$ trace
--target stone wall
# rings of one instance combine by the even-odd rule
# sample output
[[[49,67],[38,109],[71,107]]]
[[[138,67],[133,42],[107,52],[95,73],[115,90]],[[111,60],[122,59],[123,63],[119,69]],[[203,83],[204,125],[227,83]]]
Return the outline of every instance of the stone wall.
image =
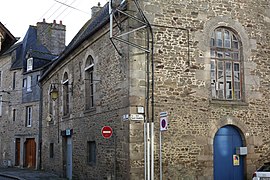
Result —
[[[156,148],[155,170],[157,175],[159,170],[158,154],[159,150],[158,137],[159,112],[167,111],[169,115],[169,130],[163,133],[163,157],[164,177],[171,179],[213,179],[213,145],[215,134],[220,127],[227,125],[233,125],[239,129],[248,148],[248,153],[246,157],[245,174],[246,178],[251,177],[254,170],[268,158],[269,153],[269,112],[268,108],[269,102],[269,72],[267,68],[269,63],[269,8],[269,2],[265,1],[192,1],[186,0],[178,2],[172,0],[166,1],[144,1],[140,3],[153,28],[155,40],[154,60],[155,64],[155,92]],[[210,40],[211,32],[218,27],[228,27],[237,32],[241,39],[243,46],[245,101],[238,103],[218,102],[211,100],[210,75]]]
[[[37,28],[37,37],[40,43],[44,45],[51,53],[55,55],[59,55],[65,48],[65,36],[66,26],[62,24],[62,21],[60,21],[58,25],[54,19],[54,22],[52,23],[47,23],[44,18],[43,21],[44,22],[38,22],[36,26]]]
[[[42,139],[43,139],[42,159],[43,169],[57,173],[63,176],[65,175],[63,168],[65,159],[64,155],[65,147],[65,138],[60,135],[60,132],[68,128],[73,129],[72,142],[72,147],[73,175],[74,179],[103,179],[115,177],[118,179],[126,179],[129,175],[129,133],[129,123],[122,120],[122,115],[129,114],[129,107],[128,96],[129,92],[128,83],[128,61],[126,56],[120,57],[114,49],[108,37],[108,26],[101,30],[82,44],[60,63],[55,68],[43,81],[43,111],[42,115],[43,123]],[[86,81],[84,73],[85,69],[85,61],[90,54],[93,58],[94,62],[94,102],[95,106],[89,110],[85,110],[85,81]],[[68,73],[69,80],[70,100],[70,114],[67,116],[63,116],[63,103],[62,88],[61,84],[64,72]],[[48,113],[50,99],[49,95],[51,83],[55,83],[59,91],[59,98],[53,104],[55,111],[51,122],[46,121]],[[87,141],[95,141],[97,149],[96,165],[92,165],[87,162]],[[101,130],[103,126],[111,126],[113,129],[113,136],[108,139],[102,137]],[[54,143],[54,157],[49,159],[49,147],[50,143]]]
[[[39,122],[39,102],[22,103],[22,96],[23,88],[22,90],[23,77],[21,69],[10,71],[10,68],[14,53],[9,54],[1,57],[0,72],[1,70],[1,85],[2,105],[1,126],[0,132],[1,134],[1,144],[0,149],[1,153],[0,160],[3,166],[2,162],[7,160],[11,162],[11,166],[15,165],[16,158],[15,151],[15,142],[16,138],[20,139],[20,158],[18,166],[23,167],[24,165],[24,154],[25,152],[24,147],[24,143],[27,138],[34,138],[36,143],[36,166],[33,168],[36,168],[38,163],[38,144]],[[33,110],[32,115],[32,127],[26,127],[26,107],[31,105]],[[15,80],[14,87],[13,84],[14,78]]]
[[[171,0],[167,1],[155,0],[152,1],[140,1],[141,6],[152,26],[154,38],[154,52],[155,80],[154,84],[155,102],[155,178],[159,178],[159,112],[167,111],[169,116],[169,130],[163,133],[163,174],[168,179],[213,179],[213,145],[216,132],[225,125],[234,125],[241,133],[244,144],[248,149],[248,154],[245,158],[245,176],[247,180],[256,168],[269,158],[269,112],[268,108],[269,100],[269,78],[268,74],[269,48],[269,1],[197,1],[185,0],[178,2]],[[43,138],[42,161],[44,170],[54,171],[61,175],[65,174],[63,169],[65,140],[59,133],[69,128],[75,130],[72,136],[73,144],[73,175],[75,179],[100,178],[107,178],[115,174],[117,179],[144,179],[144,160],[143,121],[122,121],[122,114],[136,114],[138,106],[146,107],[145,101],[146,95],[146,55],[137,49],[121,43],[116,43],[124,56],[119,56],[109,41],[108,26],[106,26],[82,44],[60,63],[55,68],[43,81],[43,132]],[[211,32],[218,27],[228,27],[238,34],[242,43],[244,71],[244,100],[240,102],[228,102],[212,100],[210,82],[210,42]],[[95,108],[86,112],[84,108],[85,96],[84,67],[85,61],[89,54],[93,57],[95,65]],[[68,73],[71,92],[70,103],[71,112],[67,117],[63,117],[62,90],[61,84],[64,72]],[[54,102],[55,112],[51,122],[47,122],[48,112],[50,83],[57,83],[60,97]],[[97,141],[97,166],[92,166],[87,163],[87,141]],[[101,129],[105,124],[113,127],[115,133],[111,139],[103,139],[100,133]],[[130,41],[145,45],[145,33],[136,33],[127,37]],[[49,143],[54,143],[55,152],[53,158],[49,158]],[[128,27],[125,23],[123,28],[138,27],[133,21],[128,21]]]

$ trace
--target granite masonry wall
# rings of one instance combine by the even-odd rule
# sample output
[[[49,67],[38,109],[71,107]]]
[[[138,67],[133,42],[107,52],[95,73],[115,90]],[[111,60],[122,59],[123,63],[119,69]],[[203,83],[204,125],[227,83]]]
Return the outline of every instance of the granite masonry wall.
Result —
[[[167,111],[169,115],[169,130],[163,133],[163,168],[164,176],[168,179],[213,179],[213,144],[215,135],[218,129],[226,125],[231,125],[237,128],[241,133],[244,144],[248,149],[248,153],[245,158],[245,178],[249,179],[256,168],[269,159],[270,148],[269,143],[269,77],[269,29],[270,25],[269,8],[269,1],[226,1],[222,0],[208,1],[185,0],[181,1],[170,0],[166,1],[156,0],[146,1],[140,1],[141,7],[152,26],[154,35],[155,95],[155,130],[156,134],[155,141],[155,173],[159,178],[159,112]],[[216,101],[211,99],[210,74],[210,44],[211,34],[217,27],[226,27],[235,31],[241,39],[244,65],[244,100],[240,102],[232,102]],[[144,172],[134,173],[134,178]],[[133,51],[130,56],[135,55],[137,51]],[[142,57],[141,62],[146,61]]]
[[[42,82],[43,86],[43,110],[42,115],[43,123],[42,140],[43,138],[42,157],[42,169],[54,172],[62,176],[66,176],[65,169],[65,160],[66,138],[61,135],[61,131],[68,129],[73,129],[72,142],[72,157],[73,179],[104,179],[116,177],[118,179],[124,179],[129,178],[129,171],[130,167],[129,162],[129,123],[122,120],[122,115],[129,114],[129,106],[128,96],[129,92],[128,83],[128,61],[126,56],[119,56],[113,47],[109,39],[108,25],[84,42],[59,64],[55,68]],[[94,107],[88,110],[85,109],[85,92],[85,82],[90,79],[85,78],[86,59],[91,55],[94,61],[94,74],[93,78],[94,86]],[[63,116],[63,105],[62,84],[64,72],[68,72],[70,101],[70,112],[67,116]],[[59,93],[59,97],[56,101],[52,102],[54,109],[52,114],[52,118],[48,121],[49,106],[51,100],[49,95],[51,83],[55,83]],[[87,141],[95,141],[96,145],[96,164],[92,164],[88,163],[88,150]],[[103,126],[111,126],[113,130],[113,134],[111,138],[106,139],[102,137],[101,130]],[[50,144],[54,143],[54,155],[50,158]],[[120,48],[126,49],[126,47],[119,45]]]
[[[253,171],[265,161],[269,159],[269,97],[269,26],[270,22],[268,1],[230,1],[220,0],[210,1],[187,0],[179,1],[143,0],[140,4],[153,29],[154,41],[154,71],[155,145],[155,179],[159,178],[159,112],[168,111],[169,119],[169,130],[163,133],[163,168],[164,176],[168,179],[213,179],[213,145],[216,132],[225,125],[231,125],[238,129],[241,133],[244,144],[248,149],[248,153],[245,158],[244,172],[246,179],[252,176]],[[124,55],[119,57],[109,40],[107,25],[83,43],[59,64],[54,69],[42,82],[43,94],[42,168],[65,176],[65,138],[61,136],[60,132],[69,128],[73,129],[72,141],[73,153],[73,178],[78,179],[103,179],[116,177],[116,179],[144,179],[144,160],[143,121],[123,121],[122,114],[136,114],[138,105],[145,107],[146,89],[146,58],[145,53],[121,43],[116,44]],[[242,44],[244,71],[244,100],[240,102],[228,102],[212,100],[210,82],[210,42],[211,34],[217,27],[227,27],[237,33],[241,40]],[[89,54],[93,57],[95,66],[94,70],[95,108],[90,111],[85,111],[84,104],[84,64]],[[71,113],[67,116],[63,117],[62,92],[62,83],[64,72],[68,73],[69,81],[72,85],[71,90],[70,105]],[[48,119],[50,83],[56,83],[60,92],[59,97],[53,104],[55,108],[52,119]],[[97,147],[97,162],[95,166],[87,164],[87,141],[96,141]],[[101,129],[105,124],[113,127],[115,133],[111,139],[103,139],[100,133]],[[142,31],[128,36],[130,41],[145,45],[145,35]],[[50,142],[54,144],[54,158],[49,157]],[[138,26],[131,20],[123,28]],[[131,3],[127,8],[134,9]]]

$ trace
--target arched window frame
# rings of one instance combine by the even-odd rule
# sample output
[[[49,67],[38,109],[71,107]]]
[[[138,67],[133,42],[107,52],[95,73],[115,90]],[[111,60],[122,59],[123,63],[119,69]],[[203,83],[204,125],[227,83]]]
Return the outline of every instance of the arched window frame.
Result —
[[[85,110],[89,110],[94,107],[94,78],[93,80],[94,72],[94,60],[92,56],[90,55],[89,55],[86,60],[84,69],[85,73]]]
[[[211,68],[210,77],[211,75],[211,91],[212,99],[222,100],[239,101],[243,100],[243,67],[242,50],[241,41],[238,35],[229,28],[221,27],[217,27],[213,32],[211,36],[210,46]]]
[[[63,115],[66,116],[70,113],[69,110],[70,101],[69,88],[69,79],[68,74],[69,73],[65,72],[63,78],[62,84],[63,90]]]
[[[55,105],[55,102],[52,98],[51,100],[50,94],[53,88],[53,86],[56,86],[52,84],[51,84],[49,89],[48,92],[48,98],[49,96],[48,101],[48,115],[47,119],[48,118],[47,120],[50,122],[48,123],[52,123],[55,116],[55,107],[54,109]]]

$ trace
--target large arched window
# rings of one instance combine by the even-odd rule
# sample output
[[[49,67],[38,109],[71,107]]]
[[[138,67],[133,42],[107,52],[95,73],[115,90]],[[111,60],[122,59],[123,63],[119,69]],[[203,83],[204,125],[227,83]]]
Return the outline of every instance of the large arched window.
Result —
[[[85,102],[85,109],[87,110],[91,109],[94,105],[94,87],[93,80],[94,62],[92,56],[88,56],[88,57],[85,64]]]
[[[227,100],[242,100],[242,65],[241,44],[240,40],[236,34],[230,30],[225,28],[218,28],[212,33],[211,40],[211,81],[212,99]]]
[[[63,86],[63,115],[65,116],[69,114],[69,87],[68,89],[69,81],[67,72],[64,73],[62,84]]]

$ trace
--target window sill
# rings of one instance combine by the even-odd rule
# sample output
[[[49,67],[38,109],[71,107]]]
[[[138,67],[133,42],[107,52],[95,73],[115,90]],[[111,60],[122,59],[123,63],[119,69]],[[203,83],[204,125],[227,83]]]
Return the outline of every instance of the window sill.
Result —
[[[66,119],[70,118],[70,114],[65,114],[67,115],[63,115],[62,118],[63,120]]]
[[[87,164],[92,167],[96,167],[96,163],[92,163],[88,162]]]
[[[92,107],[84,111],[85,114],[90,113],[92,113],[96,111],[96,108],[94,107]]]
[[[52,121],[48,121],[48,125],[50,126],[54,125],[54,120],[50,120]]]
[[[210,104],[222,105],[229,106],[248,106],[248,103],[241,101],[225,100],[211,99],[210,102]]]

